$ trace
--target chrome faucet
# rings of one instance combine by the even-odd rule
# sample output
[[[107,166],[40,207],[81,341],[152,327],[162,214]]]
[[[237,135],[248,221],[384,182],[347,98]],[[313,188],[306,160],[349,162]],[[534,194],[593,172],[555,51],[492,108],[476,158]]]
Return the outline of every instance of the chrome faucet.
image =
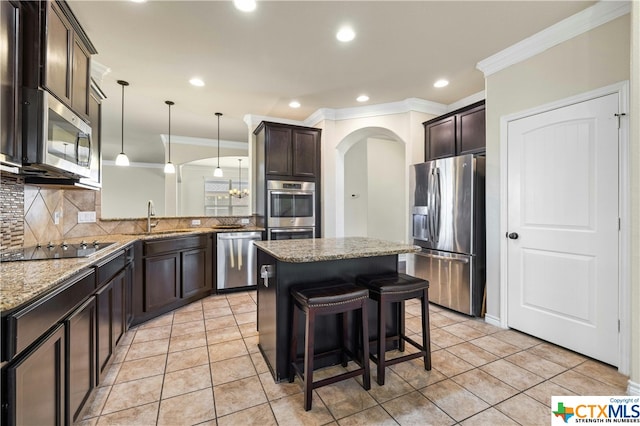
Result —
[[[147,217],[147,232],[150,233],[152,228],[156,226],[157,226],[158,222],[154,224],[151,223],[151,216],[155,216],[155,210],[154,205],[152,200],[148,200]]]

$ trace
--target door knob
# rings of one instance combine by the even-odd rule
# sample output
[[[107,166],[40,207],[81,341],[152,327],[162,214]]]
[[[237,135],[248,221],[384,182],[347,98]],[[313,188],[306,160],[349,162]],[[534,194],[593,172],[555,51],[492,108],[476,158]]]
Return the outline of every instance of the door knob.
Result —
[[[507,237],[510,239],[518,239],[519,235],[517,233],[513,232],[511,233],[507,233]]]

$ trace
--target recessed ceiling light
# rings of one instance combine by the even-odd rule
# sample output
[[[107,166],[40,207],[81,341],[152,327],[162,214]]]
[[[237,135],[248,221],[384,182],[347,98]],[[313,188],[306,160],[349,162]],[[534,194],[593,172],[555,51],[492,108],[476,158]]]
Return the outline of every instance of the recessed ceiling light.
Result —
[[[446,87],[449,83],[449,81],[445,79],[439,79],[441,80],[437,80],[434,84],[434,87],[439,88]]]
[[[139,3],[143,3],[147,1],[148,0],[131,0],[132,2]]]
[[[302,105],[297,101],[291,101],[289,104],[290,107],[293,108],[298,108]]]
[[[257,6],[257,4],[255,0],[233,0],[234,6],[239,10],[245,12],[251,12],[255,10]]]
[[[352,41],[355,37],[356,34],[352,28],[348,26],[344,26],[346,27],[343,27],[337,32],[336,37],[339,41],[343,42],[347,42]]]
[[[369,96],[363,94],[363,95],[358,96],[356,100],[359,102],[367,102],[369,100]]]
[[[190,85],[191,84],[198,87],[201,87],[205,85],[204,81],[202,79],[195,77],[189,80]]]

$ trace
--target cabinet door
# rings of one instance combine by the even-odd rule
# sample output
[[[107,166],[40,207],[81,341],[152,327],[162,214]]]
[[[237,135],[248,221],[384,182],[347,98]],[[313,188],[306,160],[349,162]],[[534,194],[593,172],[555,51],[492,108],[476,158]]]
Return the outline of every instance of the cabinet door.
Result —
[[[170,304],[180,299],[180,253],[174,253],[161,256],[147,257],[145,260],[144,283],[145,287],[145,312],[151,312]]]
[[[54,0],[47,3],[48,10],[47,17],[46,40],[46,55],[43,85],[62,100],[69,104],[71,101],[71,72],[70,68],[71,42],[73,34],[70,24]]]
[[[457,131],[456,154],[462,154],[485,151],[486,128],[485,123],[485,106],[482,105],[457,114],[458,123],[457,124]]]
[[[456,120],[456,116],[451,116],[435,122],[433,122],[425,125],[425,162],[433,159],[447,157],[455,155]]]
[[[69,317],[65,322],[66,330],[67,355],[66,359],[68,407],[67,414],[69,423],[75,422],[79,416],[84,404],[95,386],[95,359],[96,309],[95,297],[92,297],[73,313]]]
[[[190,250],[182,253],[182,290],[181,292],[182,298],[187,298],[198,294],[207,292],[211,288],[210,275],[207,271],[210,267],[211,257],[210,253],[204,248],[200,249]]]
[[[18,120],[18,108],[20,80],[19,75],[21,67],[19,44],[19,6],[10,1],[0,1],[0,8],[0,160],[19,165],[21,164],[21,151],[20,128]]]
[[[133,321],[133,294],[135,279],[135,262],[130,262],[125,268],[125,333],[129,328]]]
[[[111,281],[96,292],[97,304],[97,319],[96,354],[96,383],[100,383],[113,356],[115,345],[113,341],[113,286]]]
[[[38,344],[6,368],[9,394],[7,396],[8,418],[7,424],[18,425],[61,425],[65,423],[64,396],[65,366],[65,332],[64,325],[60,324],[46,336],[42,338]]]
[[[126,271],[122,270],[112,281],[113,290],[113,304],[112,311],[113,309],[112,330],[112,339],[114,347],[119,343],[120,339],[124,334],[126,330],[126,314],[125,307],[126,285]]]
[[[316,178],[317,172],[319,153],[319,135],[317,131],[311,130],[301,130],[297,129],[293,131],[292,140],[293,159],[292,166],[293,176]]]
[[[290,128],[276,127],[266,127],[265,148],[266,153],[265,166],[265,173],[275,175],[284,175],[289,176],[292,174],[291,165],[291,158],[292,154],[291,143],[292,132]]]
[[[97,343],[96,347],[97,369],[97,382],[100,383],[103,378],[105,373],[113,358],[115,351],[116,344],[124,333],[126,325],[125,320],[125,292],[125,270],[122,270],[100,289],[96,292],[97,302]]]
[[[89,88],[90,66],[90,56],[81,45],[78,39],[74,39],[72,59],[72,93],[71,105],[76,112],[87,117],[89,116]]]

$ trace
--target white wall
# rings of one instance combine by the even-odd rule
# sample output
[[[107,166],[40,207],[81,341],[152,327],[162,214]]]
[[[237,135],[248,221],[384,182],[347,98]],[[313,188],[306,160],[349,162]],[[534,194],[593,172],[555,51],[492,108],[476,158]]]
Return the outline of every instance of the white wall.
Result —
[[[408,184],[409,180],[410,165],[424,161],[424,130],[421,123],[437,116],[433,114],[428,114],[414,111],[410,111],[405,113],[382,115],[344,120],[323,120],[312,126],[322,128],[322,156],[321,160],[322,176],[322,209],[323,237],[345,236],[345,197],[344,156],[349,149],[364,137],[386,139],[392,139],[404,143],[404,159],[403,169],[405,185],[401,193],[403,200],[401,204],[405,210],[404,217],[408,218],[412,195],[412,191]],[[408,243],[411,239],[409,227],[405,223],[404,241]]]
[[[405,242],[406,213],[405,198],[406,181],[405,176],[405,147],[403,142],[383,139],[365,138],[354,144],[344,155],[344,236],[364,236],[392,241]]]
[[[558,45],[536,56],[491,75],[486,79],[486,124],[487,128],[486,177],[487,251],[487,314],[500,319],[500,245],[503,234],[500,226],[501,216],[501,205],[500,156],[500,117],[628,79],[629,75],[629,16],[626,15]]]
[[[501,145],[500,124],[501,117],[629,79],[634,74],[637,82],[638,68],[630,73],[630,51],[637,52],[640,47],[637,39],[634,46],[630,46],[630,16],[625,15],[547,50],[540,54],[488,76],[486,80],[487,165],[486,182],[487,230],[487,316],[500,320],[505,313],[500,311],[501,247],[503,235],[501,211],[505,200],[501,199],[501,174],[506,173],[500,166]],[[635,322],[632,326],[631,380],[640,384],[640,332],[637,319],[640,306],[637,296],[640,284],[637,269],[631,280],[632,294],[637,294],[631,306]],[[628,160],[630,169],[637,178],[639,166],[637,130],[635,139],[630,141],[631,151],[637,153]],[[636,181],[635,188],[631,193],[631,217],[639,218],[640,214],[638,200],[640,195]],[[633,241],[632,246],[632,258],[638,259],[638,241]],[[639,117],[637,111],[629,117],[632,123]],[[637,4],[633,3],[637,14]]]
[[[407,182],[405,170],[405,147],[403,142],[371,138],[367,140],[368,196],[368,237],[399,242],[406,242],[405,234],[408,218],[408,212],[406,203],[406,194]]]
[[[122,218],[147,217],[147,200],[153,200],[157,216],[165,216],[165,175],[162,167],[138,167],[132,166],[126,167],[103,165],[103,180],[109,184],[103,186],[101,192],[101,200],[102,218]]]
[[[368,211],[369,207],[368,190],[367,140],[362,140],[349,149],[345,155],[344,160],[344,187],[345,223],[345,232],[344,236],[367,236],[368,228]]]

